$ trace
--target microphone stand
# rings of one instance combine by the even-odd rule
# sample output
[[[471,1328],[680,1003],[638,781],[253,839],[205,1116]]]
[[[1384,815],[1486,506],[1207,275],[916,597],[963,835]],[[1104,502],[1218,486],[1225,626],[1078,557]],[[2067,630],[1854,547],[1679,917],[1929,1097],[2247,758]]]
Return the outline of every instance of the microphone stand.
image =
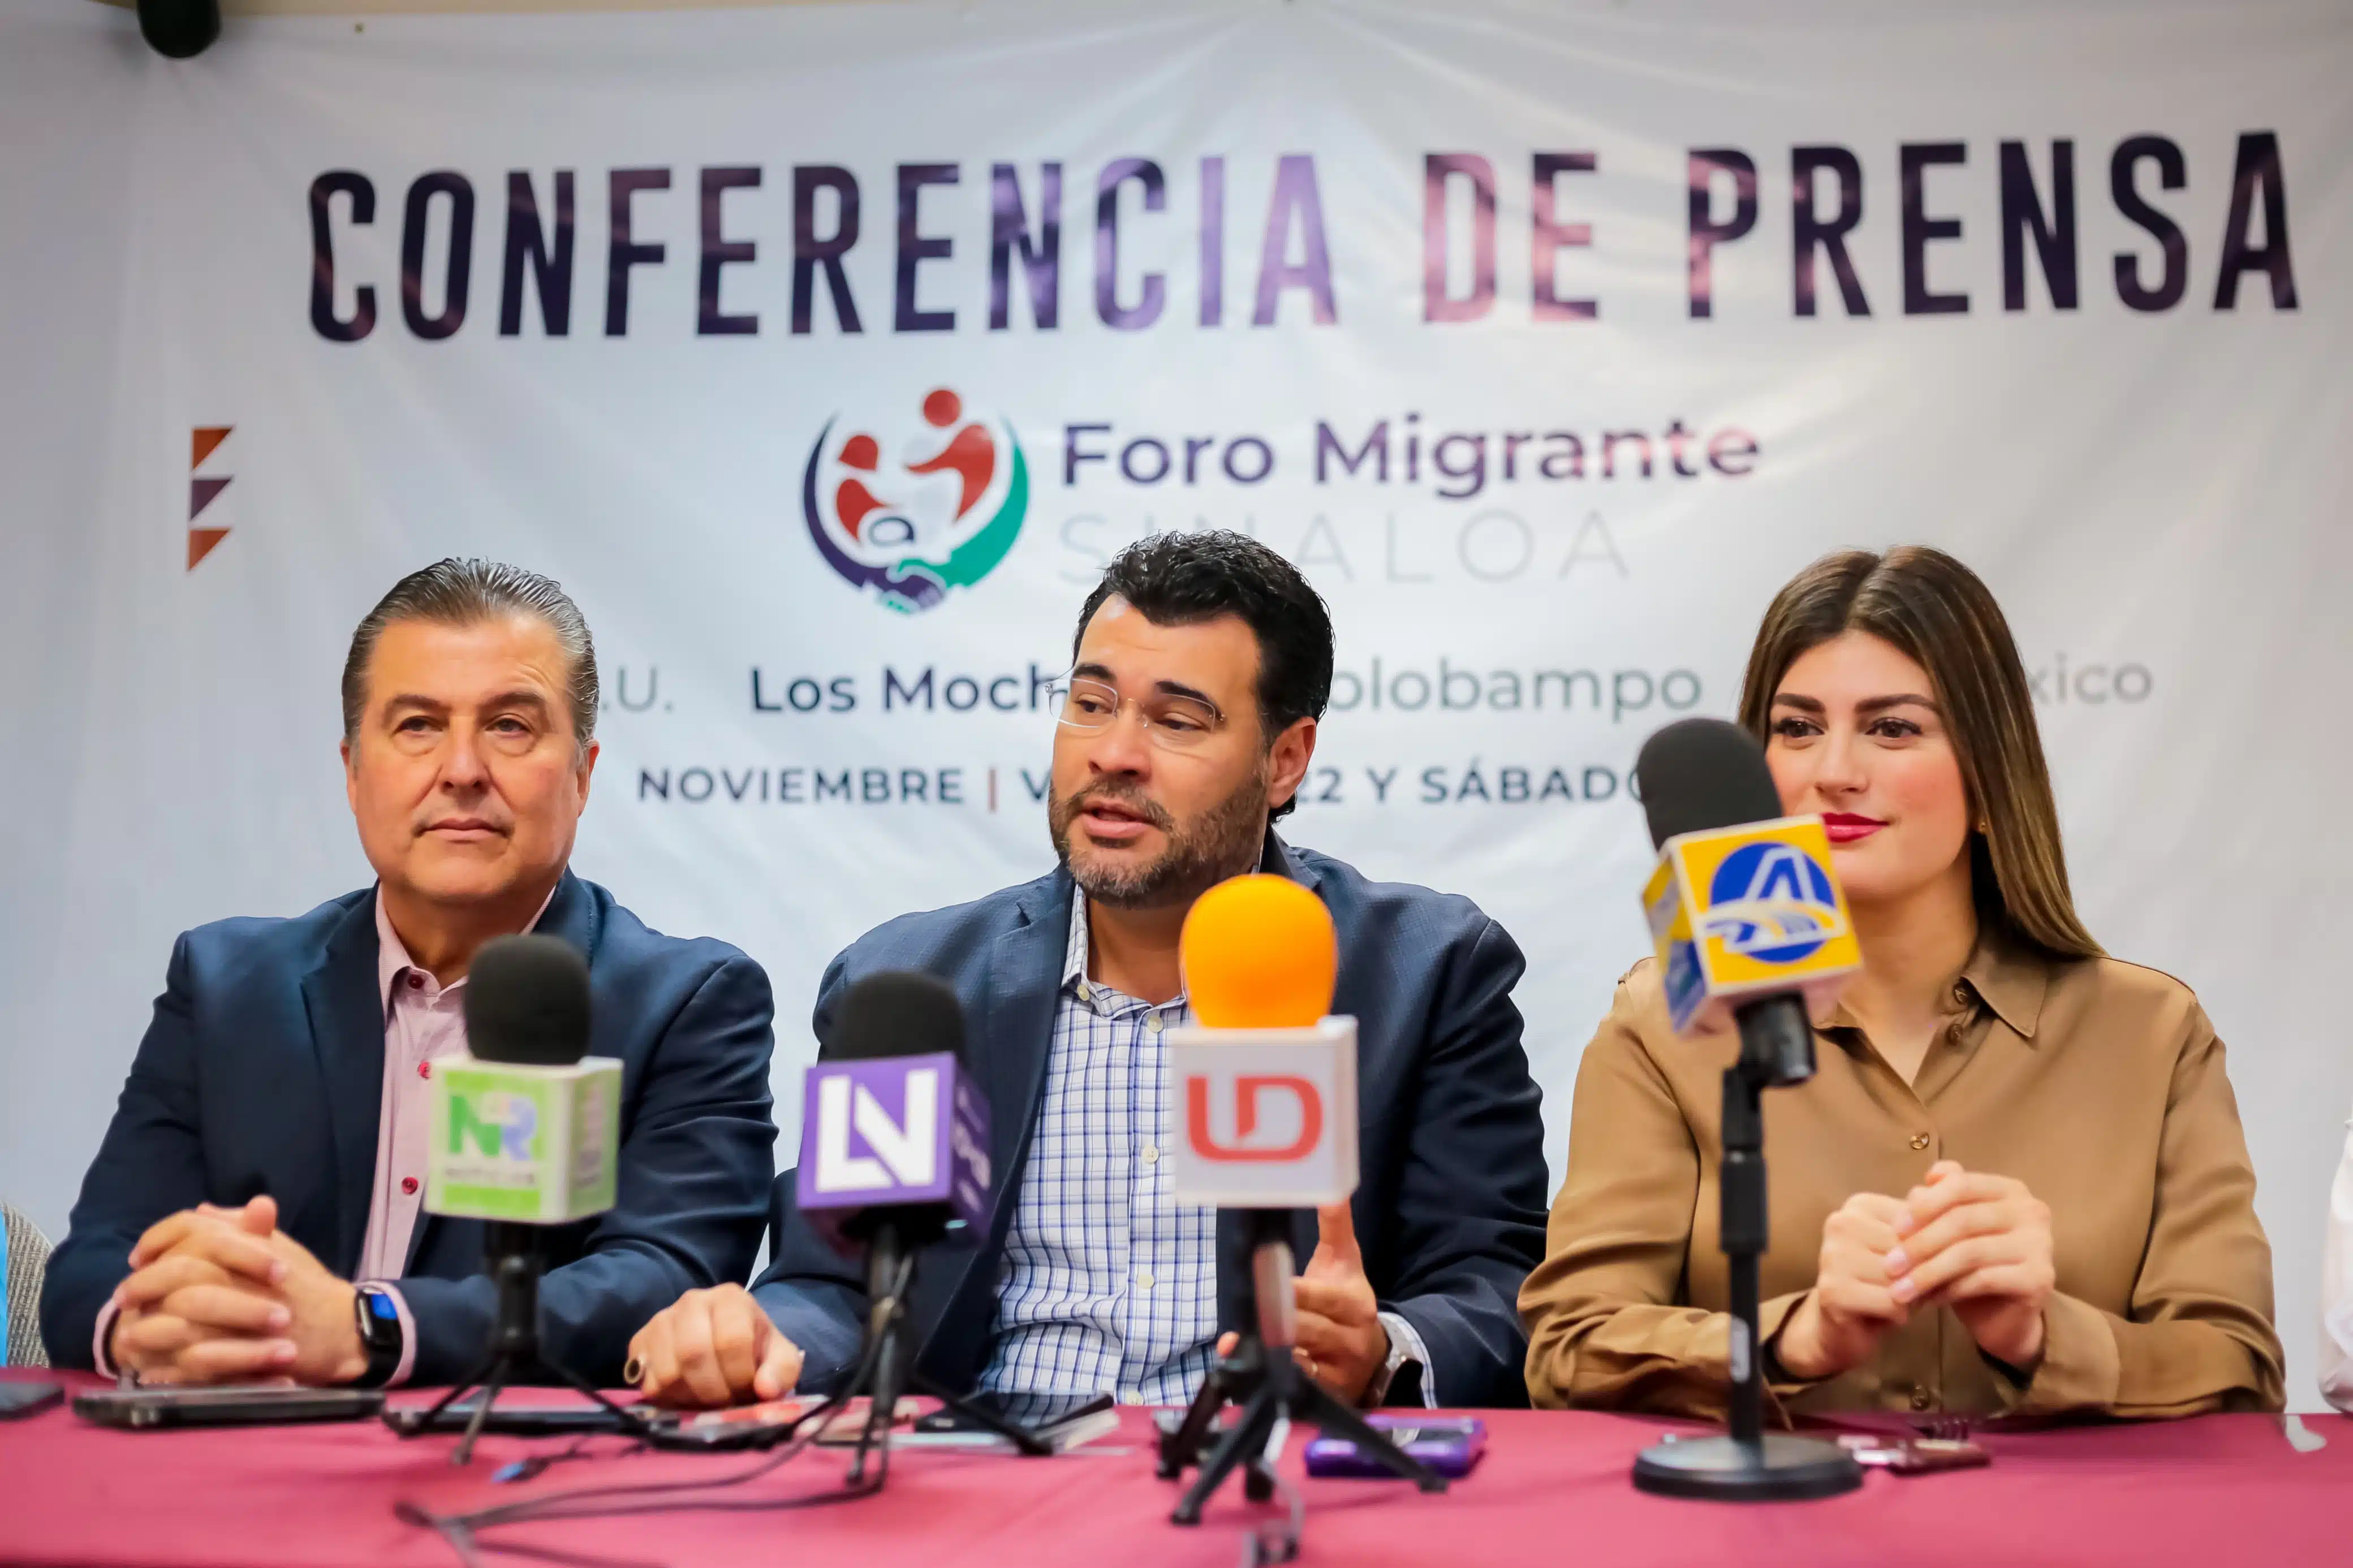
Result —
[[[849,1480],[853,1487],[864,1482],[870,1453],[881,1453],[872,1486],[878,1489],[887,1475],[889,1437],[901,1393],[908,1389],[940,1401],[946,1409],[1009,1442],[1021,1456],[1050,1457],[1055,1450],[1044,1438],[982,1405],[956,1394],[916,1368],[907,1339],[908,1305],[915,1272],[917,1251],[898,1223],[885,1222],[876,1227],[868,1257],[870,1306],[867,1336],[873,1352],[864,1373],[834,1396],[843,1403],[861,1394],[870,1397],[868,1418],[858,1443]]]
[[[1176,1524],[1198,1524],[1207,1500],[1237,1466],[1245,1467],[1245,1495],[1251,1501],[1265,1501],[1273,1496],[1274,1478],[1266,1450],[1281,1422],[1295,1419],[1354,1445],[1363,1455],[1429,1494],[1446,1491],[1448,1482],[1308,1377],[1293,1358],[1297,1311],[1292,1284],[1295,1269],[1289,1237],[1289,1210],[1246,1210],[1252,1256],[1251,1281],[1257,1328],[1241,1335],[1233,1352],[1211,1371],[1180,1426],[1161,1434],[1157,1474],[1163,1479],[1176,1479],[1187,1467],[1198,1463],[1199,1472],[1171,1516]],[[1240,1417],[1219,1433],[1215,1447],[1203,1455],[1229,1397],[1240,1405]]]
[[[1697,1439],[1663,1441],[1638,1456],[1632,1476],[1638,1489],[1661,1495],[1736,1500],[1799,1500],[1839,1495],[1862,1485],[1861,1466],[1837,1445],[1788,1433],[1764,1433],[1764,1353],[1759,1329],[1759,1260],[1769,1240],[1762,1110],[1762,1091],[1804,1082],[1815,1073],[1811,1026],[1802,1003],[1794,996],[1775,996],[1737,1010],[1742,1052],[1723,1079],[1720,1238],[1729,1267],[1731,1392],[1727,1434]]]
[[[613,1402],[606,1394],[571,1370],[543,1362],[538,1342],[539,1282],[545,1265],[543,1237],[538,1226],[513,1222],[485,1222],[485,1265],[497,1288],[497,1308],[490,1347],[482,1363],[427,1410],[386,1413],[385,1420],[404,1437],[432,1431],[438,1417],[464,1394],[479,1387],[480,1392],[450,1463],[467,1465],[497,1398],[511,1384],[536,1373],[551,1373],[612,1415],[617,1431],[640,1431],[646,1426],[643,1416]]]

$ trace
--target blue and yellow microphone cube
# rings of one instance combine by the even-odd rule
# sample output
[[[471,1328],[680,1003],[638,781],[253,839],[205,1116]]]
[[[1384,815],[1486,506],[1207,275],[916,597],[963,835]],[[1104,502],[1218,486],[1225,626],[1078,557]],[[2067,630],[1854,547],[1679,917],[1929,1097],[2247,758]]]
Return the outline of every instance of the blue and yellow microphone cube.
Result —
[[[1831,868],[1830,845],[1820,817],[1807,816],[1678,836],[1667,841],[1643,896],[1673,1027],[1680,1033],[1724,1026],[1733,1007],[1747,999],[1796,990],[1805,994],[1810,1012],[1819,1017],[1862,960],[1848,907]]]

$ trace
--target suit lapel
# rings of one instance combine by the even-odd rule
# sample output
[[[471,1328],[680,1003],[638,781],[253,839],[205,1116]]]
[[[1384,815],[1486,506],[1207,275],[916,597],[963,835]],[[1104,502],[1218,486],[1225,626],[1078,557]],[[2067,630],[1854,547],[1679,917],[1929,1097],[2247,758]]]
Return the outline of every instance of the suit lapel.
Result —
[[[1069,935],[1069,921],[1074,889],[1067,874],[1056,874],[1021,901],[1018,922],[995,942],[973,1062],[987,1089],[991,1116],[991,1151],[998,1178],[1000,1221],[1012,1208],[1041,1097]]]
[[[601,927],[600,910],[586,886],[567,868],[533,930],[537,933],[557,936],[579,951],[591,961],[592,970]],[[414,1271],[416,1261],[427,1246],[437,1241],[444,1225],[473,1223],[451,1221],[421,1210],[411,1230],[401,1273],[405,1277]],[[618,1054],[599,1052],[593,1035],[589,1054]],[[379,1072],[381,1068],[381,1038],[379,1035]]]
[[[557,937],[578,950],[590,962],[594,984],[594,967],[601,928],[600,910],[587,884],[566,869],[533,931]]]
[[[925,1349],[939,1355],[942,1365],[980,1353],[994,1314],[976,1310],[958,1315],[951,1306],[974,1285],[975,1268],[986,1261],[987,1290],[994,1291],[994,1275],[1018,1201],[1042,1090],[1067,945],[1072,884],[1064,871],[1026,889],[1013,926],[997,938],[990,950],[985,993],[970,1019],[967,1059],[987,1099],[990,1116],[990,1156],[996,1194],[986,1237],[972,1247],[936,1252],[925,1289],[944,1310]],[[954,1376],[977,1375],[976,1365],[956,1367]]]
[[[301,985],[312,1045],[325,1089],[333,1158],[334,1256],[323,1261],[346,1278],[356,1268],[364,1244],[372,1197],[384,1083],[385,1015],[377,972],[378,949],[374,893],[357,901],[330,935],[320,963],[302,978]]]

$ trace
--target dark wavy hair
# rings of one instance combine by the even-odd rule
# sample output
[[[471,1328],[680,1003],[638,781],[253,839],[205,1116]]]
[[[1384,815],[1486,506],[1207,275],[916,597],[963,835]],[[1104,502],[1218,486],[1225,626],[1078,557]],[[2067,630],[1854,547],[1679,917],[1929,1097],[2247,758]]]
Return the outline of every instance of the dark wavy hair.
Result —
[[[1972,813],[1970,848],[1973,895],[1981,924],[2057,960],[2095,957],[2102,952],[2073,909],[2052,792],[2028,680],[2007,620],[1985,584],[1960,561],[1935,548],[1905,545],[1882,554],[1860,550],[1833,553],[1814,562],[1781,590],[1765,614],[1744,678],[1738,721],[1763,744],[1767,743],[1772,700],[1788,668],[1804,653],[1849,631],[1867,632],[1902,651],[1927,672],[1948,729]]]
[[[1267,545],[1231,531],[1155,534],[1133,544],[1112,561],[1082,607],[1073,637],[1073,659],[1094,613],[1115,594],[1156,626],[1191,625],[1230,614],[1241,618],[1255,637],[1260,655],[1255,691],[1263,741],[1269,745],[1300,718],[1321,718],[1328,706],[1335,665],[1335,635],[1326,604],[1292,563]],[[1278,819],[1296,807],[1296,795],[1271,814]]]

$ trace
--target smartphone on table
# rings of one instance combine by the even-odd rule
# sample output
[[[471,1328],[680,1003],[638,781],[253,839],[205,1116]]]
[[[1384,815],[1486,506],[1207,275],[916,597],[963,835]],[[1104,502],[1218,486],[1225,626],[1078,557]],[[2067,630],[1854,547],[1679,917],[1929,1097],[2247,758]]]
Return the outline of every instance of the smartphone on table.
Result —
[[[179,1427],[301,1424],[367,1418],[382,1411],[385,1396],[382,1391],[333,1388],[302,1388],[274,1384],[227,1384],[207,1386],[167,1386],[102,1389],[77,1394],[71,1405],[76,1415],[96,1424],[130,1431]]]
[[[1043,1440],[1054,1454],[1066,1453],[1119,1429],[1116,1401],[1110,1393],[1060,1396],[1027,1396],[1008,1402],[980,1394],[970,1403],[985,1413],[1016,1424]],[[1015,1445],[985,1424],[958,1410],[944,1408],[917,1419],[910,1431],[893,1436],[893,1447],[1013,1453]]]
[[[1365,1419],[1405,1452],[1441,1476],[1457,1479],[1468,1475],[1483,1455],[1487,1434],[1484,1421],[1478,1418],[1377,1413]],[[1347,1439],[1319,1435],[1308,1443],[1303,1458],[1309,1476],[1325,1478],[1394,1479],[1391,1472]]]
[[[534,1400],[531,1394],[508,1391],[497,1397],[482,1430],[504,1436],[581,1436],[606,1432],[622,1436],[641,1435],[636,1417],[617,1418],[605,1407],[581,1400]],[[406,1437],[425,1434],[454,1434],[465,1430],[481,1396],[476,1394],[455,1403],[427,1423],[428,1405],[384,1412],[384,1423]]]

